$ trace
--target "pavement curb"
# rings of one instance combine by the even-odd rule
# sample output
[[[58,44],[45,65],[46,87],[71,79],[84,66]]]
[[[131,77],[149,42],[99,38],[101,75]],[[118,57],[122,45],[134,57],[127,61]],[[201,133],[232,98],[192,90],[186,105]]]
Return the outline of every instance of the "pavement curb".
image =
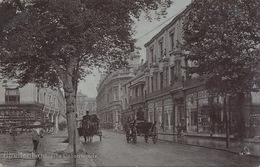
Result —
[[[158,140],[171,143],[175,143],[185,145],[194,146],[204,148],[211,149],[215,150],[224,151],[235,154],[239,155],[239,152],[223,148],[219,148],[206,146],[200,145],[196,145],[183,142],[170,141],[161,139],[158,139]],[[249,154],[251,155],[246,155],[246,156],[254,158],[260,159],[260,156]],[[113,130],[107,130],[115,133],[124,134],[125,134],[124,132],[120,131],[117,132]]]

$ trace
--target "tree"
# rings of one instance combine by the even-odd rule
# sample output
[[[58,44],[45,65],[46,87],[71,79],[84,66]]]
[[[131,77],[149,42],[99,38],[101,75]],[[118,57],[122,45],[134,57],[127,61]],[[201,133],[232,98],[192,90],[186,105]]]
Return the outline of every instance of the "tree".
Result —
[[[76,129],[75,114],[75,101],[77,90],[78,82],[91,72],[94,67],[110,70],[116,69],[126,65],[130,54],[135,48],[132,36],[134,32],[132,27],[135,18],[139,18],[143,11],[149,16],[150,11],[154,11],[160,15],[166,15],[165,11],[171,4],[171,0],[50,0],[29,0],[25,1],[13,0],[4,0],[0,5],[0,15],[5,14],[5,17],[0,17],[0,58],[1,74],[6,77],[17,79],[17,82],[22,86],[30,82],[36,83],[41,86],[50,86],[54,87],[62,85],[65,93],[67,122],[68,126],[69,142],[67,152],[72,152],[74,142],[78,151],[80,147],[78,136],[74,139],[73,135]]]
[[[218,95],[225,97],[229,96],[238,98],[240,114],[241,135],[243,135],[244,123],[242,111],[243,111],[242,102],[245,94],[253,91],[257,91],[254,86],[256,83],[259,72],[260,56],[259,57],[260,41],[259,35],[260,33],[260,0],[196,0],[190,4],[190,10],[184,19],[183,28],[183,37],[184,41],[180,46],[181,50],[185,51],[181,54],[186,57],[186,60],[194,63],[194,66],[187,67],[187,72],[192,74],[196,73],[207,77],[206,86],[211,94]]]

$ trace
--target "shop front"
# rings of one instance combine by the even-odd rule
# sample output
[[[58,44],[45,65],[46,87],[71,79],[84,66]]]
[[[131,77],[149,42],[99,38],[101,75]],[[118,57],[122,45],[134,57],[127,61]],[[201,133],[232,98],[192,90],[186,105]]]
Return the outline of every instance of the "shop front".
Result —
[[[42,122],[42,110],[43,106],[41,105],[31,105],[27,104],[29,105],[4,105],[0,106],[0,125],[1,129],[12,126],[30,125],[34,123],[36,121]]]
[[[185,103],[186,113],[187,117],[186,118],[187,133],[201,133],[220,134],[225,133],[225,129],[226,124],[224,110],[224,101],[222,97],[217,97],[209,96],[209,94],[206,90],[202,90],[200,91],[194,92],[187,94],[186,95]],[[234,130],[230,132],[235,133],[235,128],[237,124],[237,113],[231,111],[230,109],[229,116],[229,120],[231,125],[230,128]]]

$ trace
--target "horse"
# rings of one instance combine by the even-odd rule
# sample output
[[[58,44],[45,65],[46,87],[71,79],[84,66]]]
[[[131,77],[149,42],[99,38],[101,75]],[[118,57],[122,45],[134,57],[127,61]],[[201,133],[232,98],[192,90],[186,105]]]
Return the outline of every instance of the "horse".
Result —
[[[95,130],[93,125],[94,124],[89,121],[83,120],[82,122],[82,126],[81,130],[82,128],[81,136],[83,136],[86,143],[88,140],[88,142],[92,142],[93,136],[95,132]]]

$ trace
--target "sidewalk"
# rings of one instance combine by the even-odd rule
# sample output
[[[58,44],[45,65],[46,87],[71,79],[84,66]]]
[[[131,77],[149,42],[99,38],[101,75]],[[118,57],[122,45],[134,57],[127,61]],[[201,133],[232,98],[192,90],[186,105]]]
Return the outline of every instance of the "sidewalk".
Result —
[[[229,147],[230,148],[226,148],[226,144],[225,140],[220,140],[213,138],[192,137],[186,136],[178,140],[177,139],[176,135],[172,134],[171,133],[171,137],[168,137],[166,141],[165,139],[167,138],[161,137],[164,135],[159,134],[159,138],[158,139],[163,141],[174,142],[181,144],[190,145],[194,146],[203,147],[211,149],[221,150],[230,152],[236,154],[238,154],[244,151],[245,147],[247,147],[250,154],[245,156],[250,156],[258,158],[260,158],[260,140],[258,139],[243,139],[245,140],[239,142],[237,141],[231,141]],[[117,133],[125,134],[125,132],[123,131],[119,131],[117,132],[112,129],[104,129],[106,130]]]
[[[49,134],[44,136],[44,149],[45,153],[43,156],[42,160],[37,160],[32,152],[33,146],[31,139],[31,133],[25,134],[18,134],[15,140],[8,134],[0,134],[0,143],[1,144],[0,151],[0,164],[8,166],[73,166],[73,155],[63,153],[62,151],[66,149],[68,143],[62,143],[67,137],[67,132],[60,132],[57,134]],[[93,158],[96,158],[92,155],[88,155],[83,153],[77,155],[76,164],[78,166],[96,166]]]

